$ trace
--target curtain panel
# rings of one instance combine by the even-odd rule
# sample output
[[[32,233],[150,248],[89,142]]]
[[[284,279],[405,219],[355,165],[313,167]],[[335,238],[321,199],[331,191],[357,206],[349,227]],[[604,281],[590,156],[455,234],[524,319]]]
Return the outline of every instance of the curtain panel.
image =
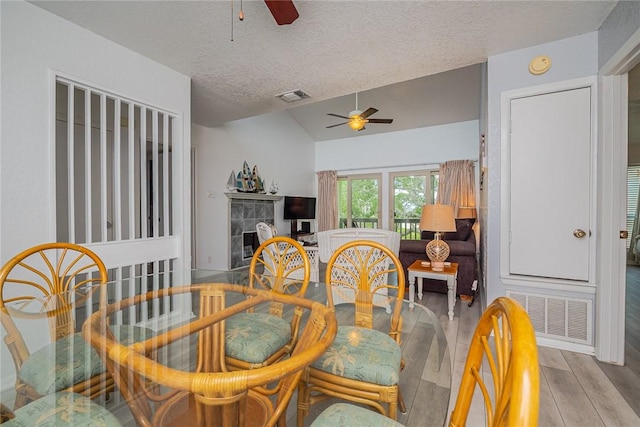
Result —
[[[324,231],[337,228],[337,219],[338,215],[337,200],[337,171],[322,171],[317,172],[318,178],[318,227],[317,231]]]
[[[442,163],[439,170],[439,181],[437,202],[441,204],[453,205],[456,218],[460,207],[476,207],[475,192],[475,181],[474,162],[470,160],[455,160]]]

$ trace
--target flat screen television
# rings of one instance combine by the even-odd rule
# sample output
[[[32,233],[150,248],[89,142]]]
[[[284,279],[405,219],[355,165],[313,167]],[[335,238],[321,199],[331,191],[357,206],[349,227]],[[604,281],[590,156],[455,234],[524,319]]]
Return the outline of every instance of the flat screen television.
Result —
[[[316,198],[314,197],[284,196],[284,220],[291,219],[315,219],[316,207]]]

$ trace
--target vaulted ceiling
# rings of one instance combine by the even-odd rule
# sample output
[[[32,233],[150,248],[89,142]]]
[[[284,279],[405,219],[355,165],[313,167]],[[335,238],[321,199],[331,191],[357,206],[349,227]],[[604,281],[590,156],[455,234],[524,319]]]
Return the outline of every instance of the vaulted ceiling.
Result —
[[[436,106],[441,105],[460,115],[462,121],[470,114],[467,107],[478,102],[479,93],[479,65],[492,55],[565,38],[597,30],[615,5],[612,1],[293,1],[300,17],[290,25],[278,26],[263,1],[110,1],[82,0],[78,1],[32,1],[36,5],[182,73],[192,78],[192,121],[200,125],[215,126],[229,121],[287,109],[314,140],[334,139],[354,135],[347,126],[325,129],[339,120],[325,113],[346,114],[355,107],[355,92],[360,92],[361,110],[371,106],[379,110],[375,117],[395,119],[393,125],[369,125],[366,134],[432,125],[440,120]],[[307,92],[311,97],[288,105],[274,95],[297,89]],[[432,105],[419,115],[415,106]],[[241,6],[245,17],[241,22],[237,15]]]

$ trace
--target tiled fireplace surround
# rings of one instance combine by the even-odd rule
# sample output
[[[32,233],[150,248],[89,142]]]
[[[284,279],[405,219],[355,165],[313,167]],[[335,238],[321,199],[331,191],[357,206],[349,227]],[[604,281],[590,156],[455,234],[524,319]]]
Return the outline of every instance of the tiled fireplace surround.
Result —
[[[243,245],[243,233],[255,232],[257,222],[263,222],[274,224],[275,202],[282,199],[282,196],[248,193],[225,193],[229,200],[229,228],[230,232],[229,241],[230,246],[229,251],[230,270],[249,265],[251,258],[244,258]]]

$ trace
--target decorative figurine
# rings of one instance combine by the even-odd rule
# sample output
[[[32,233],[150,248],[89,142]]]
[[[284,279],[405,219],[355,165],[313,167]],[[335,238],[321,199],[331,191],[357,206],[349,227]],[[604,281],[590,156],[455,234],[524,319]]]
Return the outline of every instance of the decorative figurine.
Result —
[[[269,189],[269,193],[271,194],[275,194],[279,191],[278,186],[276,182],[272,180],[272,182]]]

